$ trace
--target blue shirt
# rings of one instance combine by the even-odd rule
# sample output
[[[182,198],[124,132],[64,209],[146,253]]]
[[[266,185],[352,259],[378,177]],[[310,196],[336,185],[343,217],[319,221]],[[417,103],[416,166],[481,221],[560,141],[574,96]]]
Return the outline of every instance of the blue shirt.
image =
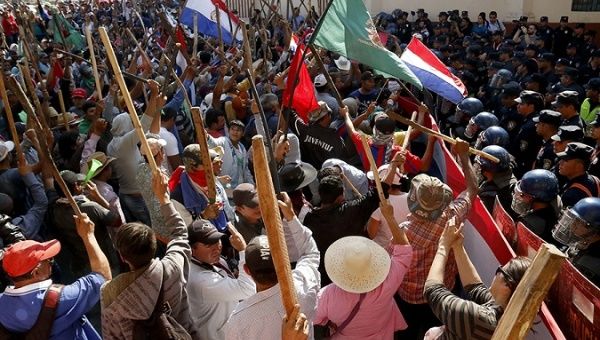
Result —
[[[100,299],[100,289],[105,280],[99,273],[91,273],[64,287],[62,291],[51,333],[50,339],[60,339],[71,340],[75,339],[88,340],[101,340],[100,336],[87,319],[84,314],[90,310]],[[52,281],[47,280],[32,284],[16,289],[12,286],[8,287],[3,294],[0,294],[0,323],[10,331],[19,332],[25,332],[33,327],[38,317],[45,294]]]

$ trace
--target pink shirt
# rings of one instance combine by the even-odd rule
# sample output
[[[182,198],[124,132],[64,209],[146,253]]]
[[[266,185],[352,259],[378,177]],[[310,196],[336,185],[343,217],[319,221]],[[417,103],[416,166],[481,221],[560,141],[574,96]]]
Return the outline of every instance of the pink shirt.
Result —
[[[375,289],[367,294],[353,320],[340,332],[335,334],[332,339],[380,340],[385,339],[393,339],[394,331],[405,329],[407,325],[393,298],[401,283],[412,259],[412,247],[408,245],[395,245],[390,247],[392,251],[390,270],[387,277],[383,283]],[[333,283],[321,289],[318,295],[316,316],[313,323],[324,325],[328,319],[338,325],[344,322],[359,299],[359,294],[346,292]]]

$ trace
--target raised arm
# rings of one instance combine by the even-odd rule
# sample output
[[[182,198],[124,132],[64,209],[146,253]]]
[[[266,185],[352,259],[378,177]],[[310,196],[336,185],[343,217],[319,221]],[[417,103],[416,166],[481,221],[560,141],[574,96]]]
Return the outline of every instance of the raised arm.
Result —
[[[94,231],[95,225],[84,212],[81,216],[74,216],[77,232],[84,244],[90,263],[91,270],[103,276],[107,281],[112,279],[112,276],[108,260],[106,256],[101,249],[95,237]]]
[[[453,146],[452,151],[454,154],[458,156],[464,174],[467,187],[466,189],[469,201],[472,201],[478,193],[477,179],[469,157],[469,145],[467,142],[457,138],[457,143]]]

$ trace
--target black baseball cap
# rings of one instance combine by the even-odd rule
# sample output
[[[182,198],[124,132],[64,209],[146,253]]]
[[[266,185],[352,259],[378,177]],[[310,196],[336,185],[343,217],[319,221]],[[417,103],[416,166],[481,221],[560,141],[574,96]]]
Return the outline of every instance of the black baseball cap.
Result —
[[[560,113],[556,111],[552,110],[542,110],[539,115],[539,116],[533,118],[533,121],[537,123],[537,122],[550,124],[555,126],[558,127],[561,125],[562,118]]]
[[[554,135],[550,138],[555,141],[577,141],[582,140],[584,136],[584,133],[580,126],[574,125],[564,125],[559,127],[558,133]]]
[[[519,97],[514,99],[515,102],[520,103],[532,104],[536,104],[536,101],[540,106],[543,102],[543,98],[541,94],[537,92],[528,90],[525,90],[520,93]]]
[[[567,144],[565,151],[556,154],[559,159],[578,159],[582,160],[586,163],[590,161],[591,156],[594,150],[594,148],[585,144],[578,142],[572,142]]]
[[[600,91],[600,78],[596,77],[597,78],[591,78],[585,86],[584,85],[585,89],[591,90]]]
[[[578,92],[570,90],[566,90],[561,92],[557,95],[556,100],[552,102],[552,106],[563,105],[572,105],[578,108],[579,104],[579,96]]]
[[[247,183],[240,184],[234,189],[232,194],[234,203],[237,206],[246,206],[252,208],[258,207],[259,203],[258,195],[253,184]]]
[[[245,258],[246,264],[252,273],[271,272],[275,270],[272,255],[267,236],[265,235],[261,235],[253,238],[247,245],[245,252]]]
[[[203,219],[198,219],[193,221],[188,228],[188,237],[190,245],[199,242],[205,244],[214,244],[218,242],[225,234],[219,232],[216,228],[210,221]]]

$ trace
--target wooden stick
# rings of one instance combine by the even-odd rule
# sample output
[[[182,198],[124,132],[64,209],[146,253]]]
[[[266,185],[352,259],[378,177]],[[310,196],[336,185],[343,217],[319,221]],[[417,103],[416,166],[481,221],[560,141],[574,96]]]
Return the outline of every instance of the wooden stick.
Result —
[[[207,141],[206,133],[203,120],[201,116],[201,111],[199,107],[191,107],[192,118],[194,123],[197,139],[200,149],[200,155],[206,178],[209,204],[214,204],[216,200],[216,188],[215,177],[209,152]]]
[[[409,120],[398,114],[391,111],[387,112],[388,116],[393,119],[406,125],[411,126],[417,130],[429,134],[436,136],[451,144],[457,144],[455,139],[436,131]],[[496,163],[500,162],[498,158],[485,152],[469,147],[469,154],[474,154],[487,159]]]
[[[360,135],[362,144],[366,155],[369,161],[370,169],[372,171],[378,194],[380,202],[387,202],[381,184],[381,180],[379,176],[378,169],[374,160],[371,149],[367,140],[367,137],[363,134]]]
[[[32,121],[34,128],[38,134],[38,139],[41,148],[45,156],[49,163],[50,169],[55,180],[63,192],[72,209],[77,216],[81,216],[81,211],[74,199],[70,191],[59,172],[53,159],[52,154],[44,136],[39,132],[42,132],[42,127],[37,117],[34,113],[34,110],[25,93],[16,79],[13,78],[13,89],[17,92],[16,95],[24,99],[21,102],[25,109],[29,114],[28,116]]]
[[[58,92],[59,102],[61,110],[61,114],[63,118],[63,123],[66,131],[69,131],[68,116],[63,97],[62,90],[59,89]]]
[[[48,123],[46,117],[46,113],[43,109],[40,102],[34,87],[34,83],[31,77],[29,66],[29,60],[24,58],[24,66],[19,68],[22,72],[24,82],[26,87],[30,94],[34,104],[36,110],[35,112],[36,118],[38,115],[42,118],[40,120],[42,128],[43,128],[41,132],[48,135],[52,133],[49,128]],[[44,137],[43,136],[38,137]]]
[[[3,104],[6,117],[8,121],[11,134],[15,147],[17,154],[21,154],[22,152],[18,134],[16,130],[16,126],[14,120],[13,114],[10,105],[6,89],[4,82],[4,75],[0,73],[0,93]]]
[[[220,11],[219,7],[215,4],[216,14],[216,20],[218,33],[219,45],[219,49],[224,52],[224,45],[222,33],[221,21],[220,14],[221,14]]]
[[[334,96],[338,102],[339,106],[342,107],[344,106],[341,96],[332,79],[319,54],[319,52],[313,44],[310,44],[309,47],[312,51],[316,61],[318,65],[321,69],[323,73],[327,80],[327,83],[332,91],[333,91]]]
[[[184,96],[184,99],[186,103],[190,109],[191,111],[192,105],[192,104],[186,89],[181,80],[176,74],[174,70],[172,70],[173,74],[173,76],[178,86],[182,91]]]
[[[123,76],[141,82],[145,84],[147,84],[150,80],[134,74],[128,72],[122,71]]]
[[[93,42],[91,34],[89,27],[85,29],[85,33],[89,51],[90,55],[91,62],[93,70],[93,74],[95,79],[96,88],[96,92],[98,96],[98,100],[102,100],[102,87],[98,71],[97,64],[95,56]]]
[[[341,173],[340,171],[340,174],[342,178],[351,189],[356,196],[360,198],[360,197],[364,196],[360,192],[352,183],[343,172],[343,169]]]
[[[151,61],[144,49],[140,44],[137,39],[136,39],[134,34],[133,34],[129,28],[126,28],[125,31],[134,42],[135,43],[138,50],[139,50],[142,57],[148,65],[151,65]]]
[[[298,302],[292,276],[291,268],[280,215],[277,201],[272,181],[271,182],[272,175],[269,169],[269,161],[266,153],[263,136],[257,135],[252,138],[253,158],[253,164],[256,176],[256,187],[259,199],[259,204],[267,235],[271,255],[280,287],[283,304],[287,314],[290,315],[294,307]]]
[[[101,40],[105,48],[107,56],[110,62],[116,80],[119,86],[129,112],[132,122],[134,126],[142,147],[146,155],[152,155],[152,152],[148,145],[147,140],[139,119],[137,115],[136,110],[122,74],[114,51],[105,27],[99,27],[98,29]],[[153,156],[148,156],[146,158],[153,174],[157,174],[159,170]]]
[[[194,17],[193,15],[194,21],[193,28],[194,32],[193,45],[193,57],[196,58],[198,49],[198,17],[197,13],[194,13]]]
[[[537,314],[544,299],[560,270],[564,261],[566,260],[566,255],[558,250],[554,245],[543,243],[533,261],[513,293],[511,298],[503,314],[498,323],[491,340],[520,339],[524,339],[529,332],[534,319]]]
[[[254,78],[254,71],[252,67],[252,54],[251,50],[249,37],[247,29],[245,25],[242,25],[242,31],[244,38],[243,47],[244,55],[243,60],[244,58],[243,67],[244,69],[248,69],[250,70],[249,75],[253,80]]]
[[[62,54],[64,54],[71,57],[71,58],[76,59],[80,61],[86,62],[90,62],[90,61],[82,57],[64,50],[56,48],[54,48],[54,50]]]

